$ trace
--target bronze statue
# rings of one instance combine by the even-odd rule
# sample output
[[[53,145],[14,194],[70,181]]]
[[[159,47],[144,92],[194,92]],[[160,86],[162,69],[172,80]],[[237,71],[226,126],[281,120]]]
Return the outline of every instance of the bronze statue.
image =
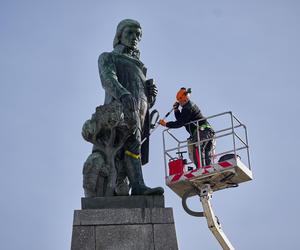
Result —
[[[128,195],[129,188],[127,184],[128,177],[131,188],[131,195],[162,195],[164,191],[161,187],[154,188],[150,188],[145,185],[141,167],[149,161],[149,138],[142,143],[142,140],[148,136],[150,128],[149,113],[149,109],[154,105],[157,93],[157,88],[152,79],[146,79],[146,73],[147,69],[139,59],[140,53],[138,49],[138,45],[142,36],[142,30],[140,25],[137,21],[129,19],[125,19],[118,24],[116,34],[113,43],[114,48],[112,52],[104,52],[99,57],[98,63],[101,82],[105,92],[105,98],[104,105],[97,107],[96,112],[84,125],[82,134],[85,139],[94,144],[92,153],[87,160],[83,169],[85,196],[90,197],[97,196]]]

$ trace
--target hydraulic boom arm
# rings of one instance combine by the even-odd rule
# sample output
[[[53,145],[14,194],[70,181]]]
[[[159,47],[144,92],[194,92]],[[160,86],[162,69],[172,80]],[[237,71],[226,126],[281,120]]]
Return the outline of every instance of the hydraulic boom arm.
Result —
[[[188,190],[182,198],[182,203],[183,207],[187,213],[193,216],[201,217],[205,217],[207,221],[208,227],[220,244],[223,249],[226,250],[234,250],[234,248],[227,237],[223,231],[221,227],[221,225],[218,219],[214,214],[210,200],[212,197],[212,192],[213,192],[209,184],[205,184],[198,190],[196,191],[200,191],[199,195],[203,208],[203,212],[196,212],[191,210],[187,207],[186,200],[191,192],[194,192],[194,189]]]

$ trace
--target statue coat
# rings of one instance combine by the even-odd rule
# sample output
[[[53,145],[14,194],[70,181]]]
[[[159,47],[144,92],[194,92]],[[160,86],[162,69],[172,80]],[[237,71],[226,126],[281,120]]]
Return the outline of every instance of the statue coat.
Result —
[[[102,85],[105,91],[105,99],[104,104],[108,104],[115,100],[121,101],[120,100],[123,95],[131,94],[135,100],[137,105],[136,116],[136,125],[140,133],[138,140],[140,143],[149,133],[150,128],[149,113],[149,109],[154,105],[155,97],[151,96],[147,93],[146,78],[146,74],[147,70],[143,63],[138,58],[138,56],[127,54],[126,47],[120,44],[116,46],[112,52],[104,52],[99,57],[98,64],[100,77]],[[147,163],[149,159],[149,137],[141,147],[141,159],[143,165]]]

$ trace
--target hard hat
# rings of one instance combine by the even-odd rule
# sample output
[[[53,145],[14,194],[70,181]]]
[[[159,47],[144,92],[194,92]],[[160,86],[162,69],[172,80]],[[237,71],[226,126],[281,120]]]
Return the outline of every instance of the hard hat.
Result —
[[[181,102],[185,102],[185,101],[189,100],[189,94],[191,93],[191,89],[189,88],[187,89],[183,87],[177,92],[176,97],[177,101]]]

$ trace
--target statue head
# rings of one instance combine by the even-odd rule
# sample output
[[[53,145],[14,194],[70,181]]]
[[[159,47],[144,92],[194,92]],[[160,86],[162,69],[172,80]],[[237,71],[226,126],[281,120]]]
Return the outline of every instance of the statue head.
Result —
[[[142,30],[140,25],[137,21],[130,19],[125,19],[120,22],[117,27],[116,34],[114,38],[113,45],[114,49],[118,44],[122,44],[125,46],[130,48],[131,49],[136,50],[137,48],[138,43],[141,39],[142,34]]]

